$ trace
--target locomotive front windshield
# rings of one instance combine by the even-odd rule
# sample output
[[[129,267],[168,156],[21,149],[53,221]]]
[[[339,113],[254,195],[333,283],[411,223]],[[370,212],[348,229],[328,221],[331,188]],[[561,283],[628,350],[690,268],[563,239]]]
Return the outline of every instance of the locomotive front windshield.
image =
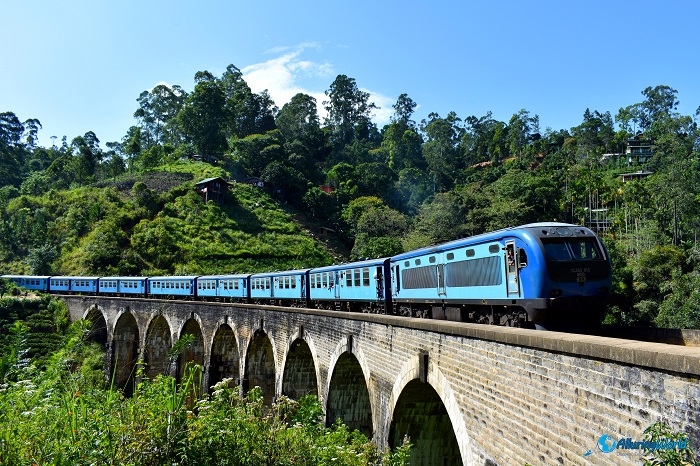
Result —
[[[543,244],[547,261],[575,261],[602,260],[603,257],[594,238],[567,238],[569,239],[543,240]]]
[[[556,282],[576,282],[583,283],[588,281],[606,279],[610,274],[610,267],[602,252],[598,243],[594,238],[580,238],[571,237],[567,238],[554,238],[542,239],[549,278]]]

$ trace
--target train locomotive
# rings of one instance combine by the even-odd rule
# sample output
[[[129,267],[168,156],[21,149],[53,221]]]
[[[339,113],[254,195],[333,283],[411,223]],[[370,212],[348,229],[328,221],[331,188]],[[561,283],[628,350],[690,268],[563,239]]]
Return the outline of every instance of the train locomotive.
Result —
[[[390,257],[308,269],[265,273],[198,276],[122,277],[63,277],[8,275],[1,276],[28,290],[61,293],[170,299],[189,299],[266,304],[356,312],[366,312],[511,326],[565,329],[595,326],[599,323],[611,295],[612,272],[608,253],[599,237],[588,228],[571,224],[548,222],[513,227],[440,244]]]

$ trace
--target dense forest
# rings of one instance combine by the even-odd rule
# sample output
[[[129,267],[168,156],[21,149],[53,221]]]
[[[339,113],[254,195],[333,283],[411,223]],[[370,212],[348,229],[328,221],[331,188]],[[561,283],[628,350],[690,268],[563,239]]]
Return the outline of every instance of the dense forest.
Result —
[[[417,105],[406,93],[398,96],[390,123],[379,129],[371,119],[376,106],[352,78],[339,74],[327,89],[322,122],[315,98],[299,93],[279,109],[266,92],[253,93],[237,67],[230,65],[220,78],[207,71],[196,73],[191,94],[181,87],[160,85],[141,93],[135,100],[135,123],[120,140],[102,145],[93,131],[45,148],[38,145],[39,119],[20,120],[12,111],[0,113],[0,261],[5,272],[112,274],[213,273],[266,270],[320,265],[339,260],[382,256],[485,231],[537,221],[564,221],[597,227],[613,258],[615,290],[626,299],[608,311],[605,322],[700,329],[700,250],[697,243],[700,184],[698,115],[680,115],[677,91],[663,84],[641,90],[640,101],[615,111],[583,109],[581,125],[567,129],[540,129],[539,116],[521,108],[507,121],[496,121],[490,112],[483,116],[431,113],[418,123],[412,119]],[[240,181],[253,176],[266,182],[264,191],[239,183],[232,187],[230,199],[221,205],[203,203],[193,190],[193,184],[210,175]],[[318,241],[318,227],[334,232],[330,240]],[[647,143],[644,158],[628,150]],[[624,182],[622,174],[637,174]]]

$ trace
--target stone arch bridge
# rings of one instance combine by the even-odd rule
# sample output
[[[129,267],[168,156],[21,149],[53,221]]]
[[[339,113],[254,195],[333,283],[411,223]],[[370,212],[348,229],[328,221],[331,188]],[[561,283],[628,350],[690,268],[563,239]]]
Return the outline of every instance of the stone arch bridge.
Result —
[[[380,447],[395,446],[408,434],[414,444],[412,464],[437,465],[609,464],[638,464],[642,452],[618,449],[606,454],[596,446],[602,435],[643,441],[643,430],[660,419],[677,431],[686,431],[695,449],[700,449],[700,349],[598,337],[388,316],[251,305],[78,296],[64,296],[73,320],[85,318],[95,322],[95,337],[107,346],[107,370],[127,393],[133,389],[136,361],[144,361],[146,375],[169,374],[180,378],[184,365],[191,360],[203,366],[205,387],[229,377],[240,383],[242,390],[259,385],[267,402],[284,393],[293,398],[309,393],[319,396],[329,423],[338,418],[370,436]],[[172,364],[167,351],[185,334],[193,335],[193,344]]]

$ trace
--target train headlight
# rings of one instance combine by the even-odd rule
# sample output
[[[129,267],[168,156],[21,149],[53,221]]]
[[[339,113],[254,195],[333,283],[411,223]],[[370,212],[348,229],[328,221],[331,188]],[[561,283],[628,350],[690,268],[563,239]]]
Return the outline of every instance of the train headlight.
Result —
[[[562,295],[562,290],[560,289],[552,289],[550,292],[550,296],[553,297],[557,297]]]
[[[600,294],[605,295],[607,295],[609,293],[609,289],[606,287],[600,287],[599,290]]]

